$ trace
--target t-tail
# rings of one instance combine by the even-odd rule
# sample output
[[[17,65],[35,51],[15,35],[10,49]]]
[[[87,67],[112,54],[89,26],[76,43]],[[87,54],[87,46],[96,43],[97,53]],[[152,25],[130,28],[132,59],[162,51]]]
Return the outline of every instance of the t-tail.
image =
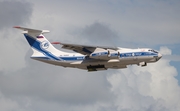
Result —
[[[32,29],[16,26],[14,28],[20,29],[24,31],[22,32],[24,35],[26,39],[31,47],[33,51],[33,56],[32,54],[31,58],[39,60],[43,59],[44,61],[44,59],[51,60],[60,60],[60,58],[58,57],[62,52],[63,54],[63,52],[57,49],[47,40],[43,34],[50,32],[47,30],[40,30]]]

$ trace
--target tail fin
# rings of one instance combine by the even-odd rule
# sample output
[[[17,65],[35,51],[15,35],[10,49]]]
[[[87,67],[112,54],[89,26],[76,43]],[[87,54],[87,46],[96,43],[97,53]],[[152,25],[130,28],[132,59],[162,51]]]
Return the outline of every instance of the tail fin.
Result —
[[[32,56],[30,57],[45,57],[49,59],[53,59],[58,60],[60,59],[57,57],[59,54],[59,53],[63,53],[61,51],[57,49],[45,38],[43,34],[46,33],[50,32],[47,30],[40,30],[32,29],[16,26],[17,27],[13,27],[15,28],[23,30],[23,32],[22,32],[27,40],[33,51],[34,52]]]

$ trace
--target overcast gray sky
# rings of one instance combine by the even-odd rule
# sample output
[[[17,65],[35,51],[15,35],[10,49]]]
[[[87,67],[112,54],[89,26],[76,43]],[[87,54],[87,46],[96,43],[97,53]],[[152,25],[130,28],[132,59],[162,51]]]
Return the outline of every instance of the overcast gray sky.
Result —
[[[1,54],[0,63],[0,111],[61,111],[59,110],[68,111],[180,111],[180,87],[178,82],[180,82],[179,69],[180,53],[178,53],[180,46],[180,0],[150,0],[148,1],[140,0],[56,0],[0,0],[0,48]],[[150,47],[160,51],[164,56],[161,60],[154,64],[150,64],[146,67],[130,66],[126,69],[112,70],[88,73],[87,71],[76,69],[66,68],[50,65],[36,61],[30,59],[32,52],[27,42],[24,38],[20,31],[12,28],[16,25],[32,28],[41,29],[49,29],[51,33],[44,35],[51,41],[59,41],[78,44],[113,46],[136,48],[141,47]],[[60,48],[60,46],[55,47]]]

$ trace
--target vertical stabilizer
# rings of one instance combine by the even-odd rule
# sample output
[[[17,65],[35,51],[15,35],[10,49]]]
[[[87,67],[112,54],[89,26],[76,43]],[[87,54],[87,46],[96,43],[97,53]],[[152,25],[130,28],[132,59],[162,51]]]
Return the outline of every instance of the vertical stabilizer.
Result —
[[[59,59],[57,56],[61,53],[64,53],[54,47],[45,37],[43,34],[46,33],[50,32],[47,30],[40,30],[32,29],[21,27],[13,27],[15,28],[23,30],[23,32],[22,32],[24,35],[26,39],[31,47],[33,51],[33,53],[32,57],[46,57],[50,59],[60,60]]]

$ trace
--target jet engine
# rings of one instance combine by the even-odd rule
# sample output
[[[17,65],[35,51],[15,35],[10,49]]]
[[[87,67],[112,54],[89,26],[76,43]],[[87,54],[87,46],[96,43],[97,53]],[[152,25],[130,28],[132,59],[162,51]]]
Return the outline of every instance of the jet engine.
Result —
[[[109,51],[105,51],[101,52],[95,52],[90,54],[90,58],[94,58],[99,59],[104,58],[108,58],[109,54]]]
[[[110,52],[108,57],[112,59],[119,58],[120,58],[120,52],[116,51],[112,52]]]

